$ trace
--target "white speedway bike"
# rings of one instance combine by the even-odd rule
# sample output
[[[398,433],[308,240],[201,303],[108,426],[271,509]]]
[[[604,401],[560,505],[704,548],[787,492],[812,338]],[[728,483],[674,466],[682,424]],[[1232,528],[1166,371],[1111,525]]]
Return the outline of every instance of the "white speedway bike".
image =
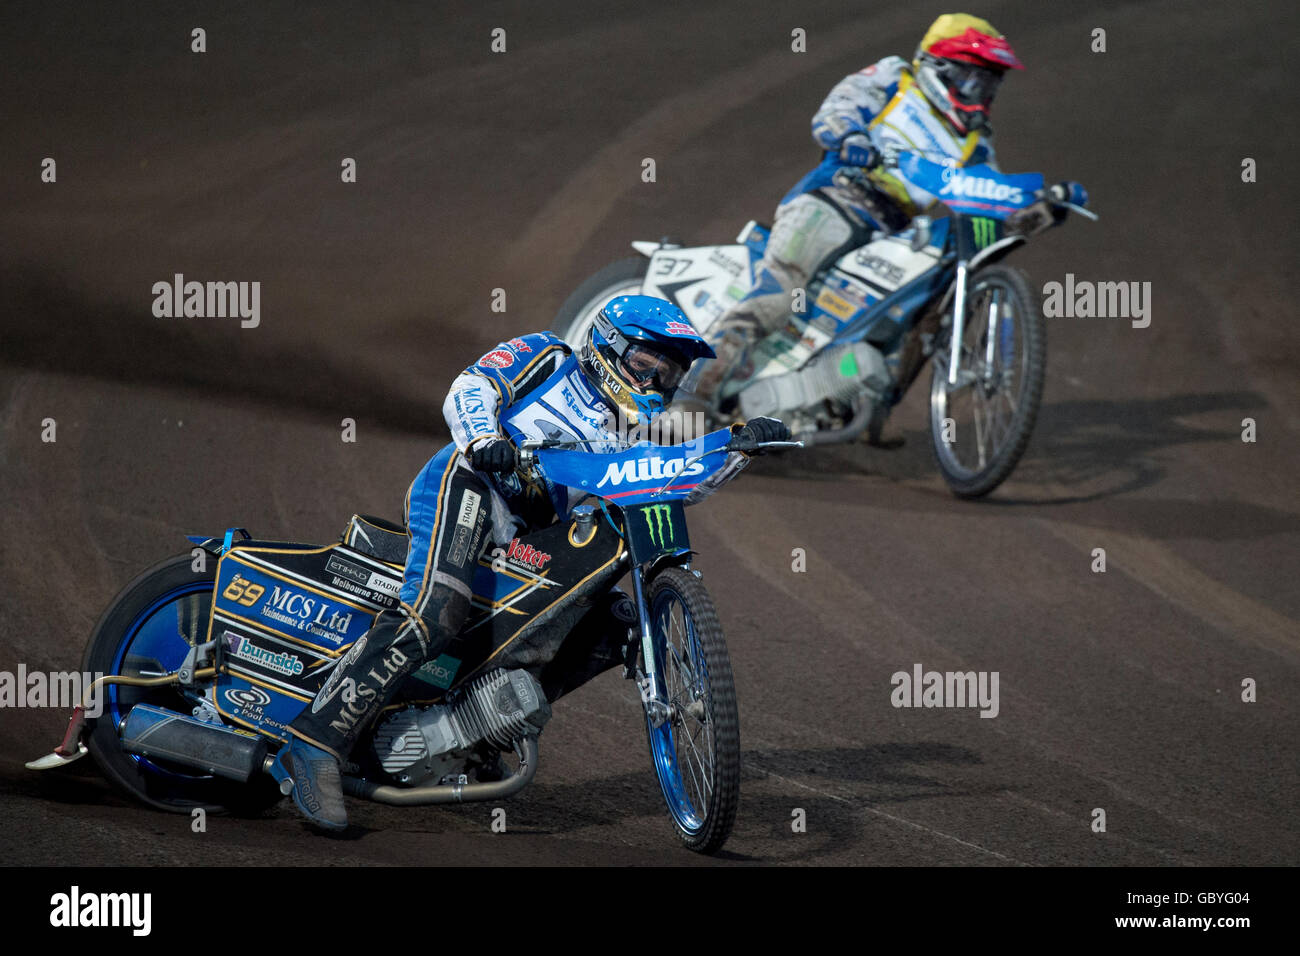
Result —
[[[932,446],[942,474],[955,495],[973,498],[988,494],[1011,474],[1030,440],[1042,393],[1046,360],[1045,328],[1039,304],[1023,273],[1000,262],[1031,236],[1065,220],[1070,210],[1097,219],[1081,205],[1083,196],[1064,183],[1045,188],[1042,174],[1005,175],[985,165],[957,167],[901,151],[897,173],[937,198],[951,213],[945,218],[916,217],[905,230],[860,235],[854,248],[816,273],[806,291],[804,312],[756,345],[750,375],[723,383],[719,396],[745,418],[768,414],[788,422],[796,438],[809,444],[851,441],[864,433],[875,443],[887,418],[931,358],[930,418]],[[751,220],[731,245],[685,247],[667,242],[632,242],[640,256],[615,262],[589,278],[564,302],[553,325],[571,345],[580,346],[597,312],[612,296],[638,293],[658,296],[676,303],[703,334],[749,290],[770,229]],[[875,188],[860,170],[843,170],[841,183],[865,193]]]

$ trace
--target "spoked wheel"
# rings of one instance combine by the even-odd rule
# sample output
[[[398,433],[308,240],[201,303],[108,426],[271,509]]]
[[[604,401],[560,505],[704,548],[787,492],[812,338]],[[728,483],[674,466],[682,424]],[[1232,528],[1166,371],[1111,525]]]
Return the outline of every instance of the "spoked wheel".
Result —
[[[1028,444],[1040,404],[1045,373],[1046,337],[1042,314],[1022,272],[996,264],[980,270],[971,277],[956,386],[948,384],[948,350],[938,349],[933,360],[930,405],[932,445],[941,471],[952,491],[960,497],[976,498],[990,493],[1011,474]]]
[[[178,671],[192,643],[206,639],[217,560],[208,555],[205,571],[193,571],[189,553],[164,561],[145,572],[123,590],[98,623],[86,649],[82,671],[129,677],[149,681]],[[136,703],[148,703],[189,716],[200,701],[198,694],[173,684],[147,686],[108,684],[99,693],[101,714],[87,720],[87,747],[108,780],[130,795],[156,808],[185,813],[199,806],[210,811],[261,812],[281,797],[268,776],[244,785],[159,760],[126,753],[121,747],[117,726]]]
[[[618,261],[597,272],[576,289],[560,308],[552,326],[573,349],[580,349],[597,314],[612,298],[622,295],[633,295],[641,292],[650,261],[642,256]]]
[[[731,833],[739,800],[740,754],[737,705],[731,668],[716,611],[704,585],[689,571],[669,567],[656,576],[650,587],[648,599],[656,648],[661,648],[665,659],[656,662],[668,696],[670,714],[656,725],[656,716],[647,712],[647,728],[651,755],[665,801],[677,831],[687,848],[709,854],[720,848]]]

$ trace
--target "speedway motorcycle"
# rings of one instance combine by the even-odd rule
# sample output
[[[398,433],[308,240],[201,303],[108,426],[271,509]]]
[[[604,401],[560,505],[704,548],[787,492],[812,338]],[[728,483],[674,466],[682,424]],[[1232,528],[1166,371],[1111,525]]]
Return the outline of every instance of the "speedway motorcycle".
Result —
[[[864,434],[878,444],[882,425],[930,360],[932,364],[929,405],[931,444],[943,477],[955,495],[972,498],[988,494],[1012,473],[1030,439],[1041,398],[1046,361],[1045,328],[1038,301],[1022,272],[1001,263],[1006,256],[1040,231],[1064,221],[1070,210],[1096,220],[1062,185],[1045,188],[1042,174],[1003,174],[984,164],[962,167],[933,161],[919,152],[901,151],[895,160],[898,175],[937,198],[949,211],[946,217],[893,222],[894,230],[855,236],[854,247],[817,273],[804,291],[804,308],[781,329],[757,343],[741,373],[723,385],[718,397],[744,418],[765,415],[783,419],[797,437],[810,444],[850,441]],[[631,243],[642,256],[613,263],[590,278],[562,305],[553,325],[571,346],[580,347],[598,310],[615,295],[641,293],[673,300],[703,334],[750,289],[771,230],[751,220],[732,245],[688,247],[666,241]],[[889,209],[862,170],[844,169],[836,180],[876,208]]]
[[[442,654],[413,673],[358,744],[343,769],[345,794],[397,806],[503,799],[523,789],[537,772],[539,736],[551,714],[550,702],[585,679],[595,647],[608,651],[586,678],[619,663],[640,691],[652,765],[675,830],[689,849],[713,853],[727,840],[738,806],[740,770],[738,715],[731,667],[717,613],[698,572],[693,570],[683,501],[694,487],[722,467],[730,451],[796,447],[798,442],[754,443],[720,430],[683,445],[628,444],[616,453],[594,453],[566,440],[519,440],[522,462],[541,478],[589,493],[566,519],[497,547],[487,540],[477,556],[470,617]],[[27,767],[43,770],[65,765],[89,752],[112,783],[153,807],[184,812],[200,807],[260,813],[282,797],[267,771],[292,722],[380,611],[397,607],[408,543],[404,527],[354,514],[339,542],[322,546],[254,540],[241,528],[219,537],[190,537],[195,550],[155,565],[126,586],[101,617],[85,650],[83,670],[102,674],[75,711],[61,746]],[[614,586],[630,572],[631,598]]]

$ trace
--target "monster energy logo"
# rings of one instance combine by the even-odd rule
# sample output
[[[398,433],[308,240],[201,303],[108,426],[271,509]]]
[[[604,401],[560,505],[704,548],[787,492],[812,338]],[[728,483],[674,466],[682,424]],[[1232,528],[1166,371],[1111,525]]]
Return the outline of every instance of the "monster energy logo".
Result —
[[[672,512],[670,506],[665,504],[646,507],[642,512],[646,521],[651,542],[656,543],[661,548],[666,548],[675,540],[675,536],[672,520]],[[665,529],[667,533],[665,538]]]
[[[971,222],[975,244],[977,248],[982,249],[995,241],[996,235],[996,223],[993,219],[982,217],[972,218]]]

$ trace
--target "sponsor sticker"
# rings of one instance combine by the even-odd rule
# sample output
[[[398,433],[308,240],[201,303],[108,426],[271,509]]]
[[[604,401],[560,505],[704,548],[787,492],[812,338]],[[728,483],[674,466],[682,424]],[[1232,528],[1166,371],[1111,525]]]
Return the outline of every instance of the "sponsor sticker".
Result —
[[[666,458],[653,457],[651,458],[630,459],[622,462],[611,462],[596,487],[600,488],[608,484],[619,485],[625,482],[643,482],[653,480],[661,481],[676,476],[680,473],[690,476],[702,473],[706,468],[701,462],[695,462],[685,467],[685,458]]]
[[[345,577],[362,584],[366,584],[369,576],[367,569],[341,558],[336,555],[332,555],[327,562],[326,569],[330,572]]]
[[[257,609],[258,615],[292,630],[327,640],[335,644],[343,643],[353,622],[354,611],[335,605],[321,597],[305,594],[286,585],[273,584],[270,593]],[[349,579],[338,577],[337,581],[346,584]]]
[[[849,319],[857,310],[852,304],[828,289],[823,288],[816,301],[817,306],[841,319]]]
[[[333,697],[341,687],[344,679],[340,676],[350,666],[356,662],[368,643],[368,634],[358,639],[349,649],[333,668],[327,680],[313,701],[311,708],[313,714],[318,713]]]
[[[451,545],[449,549],[447,560],[458,567],[464,567],[471,545],[481,505],[482,496],[470,489],[465,489],[462,494]]]
[[[510,352],[503,349],[496,349],[486,354],[480,358],[477,364],[482,367],[499,369],[507,367],[514,363],[515,358]]]
[[[970,175],[953,174],[940,191],[941,195],[1017,203],[1023,202],[1023,192],[1021,188],[1000,183],[991,179]]]
[[[260,688],[250,686],[245,688],[236,687],[226,690],[224,694],[226,701],[236,707],[243,708],[247,707],[254,708],[266,707],[271,701],[270,695]]]
[[[472,529],[481,504],[481,495],[470,489],[464,489],[457,518],[457,524]]]
[[[673,321],[669,321],[666,325],[666,330],[669,334],[682,335],[697,335],[696,330],[690,324]]]
[[[270,717],[266,709],[272,703],[272,697],[260,688],[252,686],[246,687],[232,687],[224,692],[223,697],[231,709],[233,716],[261,726],[267,726],[282,731],[286,729],[283,723]]]
[[[427,662],[414,672],[413,676],[422,681],[442,689],[449,688],[461,664],[460,660],[447,654],[441,654],[437,659]]]
[[[224,631],[223,638],[227,653],[231,656],[240,660],[255,664],[270,671],[287,676],[297,676],[303,673],[304,668],[301,658],[288,652],[278,652],[254,643],[246,637],[230,631]]]
[[[385,576],[377,572],[372,572],[369,577],[366,583],[372,590],[392,596],[396,596],[400,593],[401,581],[398,579]]]
[[[531,570],[542,570],[552,558],[551,554],[543,552],[529,544],[522,543],[518,538],[514,538],[505,550],[497,548],[494,552],[496,558],[493,562],[493,571],[499,571],[504,569],[504,562]]]

